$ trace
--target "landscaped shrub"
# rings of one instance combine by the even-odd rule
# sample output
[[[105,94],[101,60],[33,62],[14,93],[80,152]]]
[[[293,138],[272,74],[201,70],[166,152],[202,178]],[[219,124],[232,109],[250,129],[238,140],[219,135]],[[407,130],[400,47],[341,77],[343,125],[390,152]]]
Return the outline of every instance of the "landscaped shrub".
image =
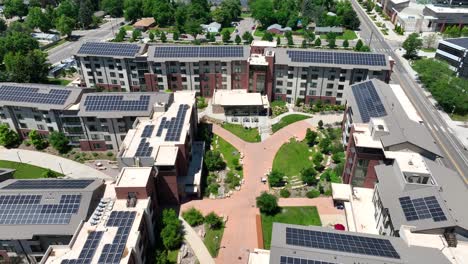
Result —
[[[280,196],[284,198],[286,198],[290,197],[291,194],[289,190],[285,189],[281,189],[280,192]]]
[[[227,174],[225,179],[224,182],[228,184],[229,188],[231,189],[235,188],[235,187],[240,185],[240,178],[235,175],[234,172],[230,171]]]
[[[205,223],[209,225],[209,227],[214,229],[218,229],[222,227],[223,227],[223,219],[219,216],[213,212],[212,212],[205,216]]]
[[[210,150],[205,153],[204,161],[207,169],[209,170],[207,171],[216,171],[221,170],[225,168],[226,164],[222,158],[219,151],[212,151]]]
[[[319,191],[315,189],[308,191],[306,194],[307,197],[310,198],[315,198],[319,196],[320,196],[320,191]]]
[[[187,223],[191,226],[197,226],[203,223],[204,222],[204,218],[201,212],[193,207],[182,213],[182,216]]]
[[[284,185],[283,177],[285,176],[284,173],[281,172],[276,170],[272,170],[268,176],[268,180],[271,187],[279,187]]]
[[[256,205],[260,210],[263,213],[272,215],[279,211],[279,207],[277,202],[278,200],[279,199],[275,196],[266,192],[262,192],[262,194],[256,198]]]
[[[331,196],[332,194],[332,190],[331,189],[327,189],[324,193],[325,196]]]
[[[218,183],[212,183],[210,184],[209,184],[207,188],[207,192],[210,194],[218,195],[218,191],[220,186]]]
[[[318,183],[318,179],[316,179],[316,175],[317,173],[315,169],[311,167],[307,168],[306,168],[301,171],[301,180],[306,184],[310,186],[311,185],[315,185]]]

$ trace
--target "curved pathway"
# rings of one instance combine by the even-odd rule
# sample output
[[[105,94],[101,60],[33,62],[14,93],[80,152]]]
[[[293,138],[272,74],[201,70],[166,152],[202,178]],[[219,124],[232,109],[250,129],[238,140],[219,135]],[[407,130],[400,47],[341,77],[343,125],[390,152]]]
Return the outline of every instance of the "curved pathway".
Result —
[[[263,191],[267,191],[268,188],[266,184],[261,183],[261,177],[268,173],[272,166],[273,160],[280,147],[292,137],[297,137],[300,141],[305,137],[306,129],[312,127],[311,123],[307,119],[292,124],[280,130],[264,141],[257,143],[248,143],[240,139],[228,131],[214,124],[213,129],[214,133],[220,136],[237,148],[244,156],[243,162],[245,182],[240,191],[235,192],[231,197],[224,200],[213,200],[207,199],[191,201],[182,205],[182,211],[194,206],[205,214],[213,211],[228,217],[219,254],[215,261],[218,263],[246,263],[248,259],[248,255],[250,251],[258,247],[256,231],[255,215],[259,213],[255,203],[255,198]]]
[[[42,152],[19,149],[7,149],[2,147],[0,150],[0,160],[5,160],[25,163],[41,167],[50,169],[63,174],[67,177],[74,178],[98,178],[106,180],[112,179],[113,178],[99,171],[88,166],[74,161],[50,154]]]

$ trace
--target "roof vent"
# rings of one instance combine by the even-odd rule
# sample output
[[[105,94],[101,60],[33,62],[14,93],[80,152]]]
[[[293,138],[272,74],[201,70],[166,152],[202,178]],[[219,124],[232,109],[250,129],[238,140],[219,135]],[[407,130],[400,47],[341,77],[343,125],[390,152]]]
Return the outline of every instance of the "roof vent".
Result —
[[[409,159],[408,164],[410,165],[414,165],[414,164],[411,159],[410,161]]]
[[[377,126],[379,130],[384,130],[384,126],[380,124]]]

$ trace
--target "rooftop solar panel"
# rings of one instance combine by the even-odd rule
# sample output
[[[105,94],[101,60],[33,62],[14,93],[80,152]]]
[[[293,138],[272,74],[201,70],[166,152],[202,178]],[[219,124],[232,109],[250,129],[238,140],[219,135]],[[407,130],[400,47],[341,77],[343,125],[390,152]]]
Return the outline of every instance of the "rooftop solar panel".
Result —
[[[100,231],[95,231],[97,232],[93,232],[89,233],[84,245],[77,259],[68,259],[62,260],[61,264],[84,264],[91,263],[92,259],[95,254],[97,248],[103,236],[104,232]]]
[[[287,50],[287,54],[292,62],[316,63],[333,64],[358,65],[375,66],[386,66],[386,58],[384,54],[362,53],[352,53],[338,52],[316,51],[294,50]]]
[[[363,122],[369,122],[371,117],[381,117],[387,115],[385,108],[377,92],[375,87],[371,81],[366,81],[352,86],[352,91],[354,96]]]
[[[127,57],[134,57],[140,51],[140,46],[136,44],[123,44],[104,42],[87,42],[82,45],[79,50],[77,54],[90,55],[112,56]]]
[[[141,136],[142,137],[151,137],[151,135],[154,129],[154,125],[146,125],[143,130]]]
[[[111,244],[105,244],[99,259],[97,263],[120,263],[121,258],[124,251],[127,240],[137,212],[127,211],[112,211],[108,221],[106,225],[108,227],[119,227],[113,241]]]
[[[286,227],[286,244],[304,247],[313,248],[336,251],[358,254],[399,259],[400,257],[391,243],[386,239],[374,238],[359,236],[333,233]]]
[[[152,150],[153,152],[153,147],[149,145],[151,144],[145,140],[147,139],[145,138],[141,138],[139,145],[135,153],[135,156],[138,157],[147,157],[151,156]]]
[[[144,111],[148,110],[150,99],[150,95],[140,95],[139,100],[125,100],[123,95],[115,95],[104,94],[100,95],[91,95],[86,97],[84,103],[85,111],[93,112],[122,111]]]
[[[38,225],[61,224],[68,224],[73,214],[77,214],[81,201],[81,195],[61,195],[60,201],[51,201],[47,203],[41,203],[42,195],[0,195],[0,225]]]
[[[301,258],[295,257],[285,256],[281,256],[280,259],[280,264],[338,264],[336,263],[329,262],[314,260]]]
[[[94,180],[19,180],[3,187],[2,189],[83,189],[90,185]]]
[[[15,102],[22,103],[20,102],[29,103],[42,104],[63,105],[68,98],[71,92],[70,90],[60,89],[51,89],[46,92],[41,91],[41,89],[37,88],[23,86],[1,85],[0,88],[0,101],[6,101]]]
[[[189,58],[200,58],[198,57],[207,58],[211,58],[234,57],[243,57],[244,53],[243,47],[239,46],[212,46],[208,47],[192,46],[155,46],[154,56],[161,58],[182,58],[180,57]]]
[[[408,196],[398,198],[404,214],[407,221],[412,221],[432,218],[435,222],[446,221],[447,219],[440,205],[435,196],[431,196],[427,197],[412,199]]]

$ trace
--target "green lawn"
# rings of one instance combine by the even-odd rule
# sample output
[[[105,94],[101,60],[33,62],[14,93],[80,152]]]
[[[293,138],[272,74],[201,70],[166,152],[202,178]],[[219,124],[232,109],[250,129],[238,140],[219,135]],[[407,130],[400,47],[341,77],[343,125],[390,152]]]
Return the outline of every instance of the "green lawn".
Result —
[[[65,39],[60,39],[60,40],[44,49],[44,51],[48,51],[56,47],[65,43],[66,42],[68,41]]]
[[[454,115],[451,115],[452,120],[456,121],[460,121],[467,122],[468,120],[468,115],[464,115],[464,116],[456,114],[452,114]]]
[[[241,13],[241,18],[247,18],[252,16],[252,14],[250,13]]]
[[[287,143],[282,145],[278,152],[277,152],[273,162],[273,170],[277,170],[284,173],[287,176],[295,176],[299,175],[302,169],[312,165],[312,161],[309,161],[309,157],[314,153],[308,151],[309,149],[308,145],[304,142],[292,140]]]
[[[14,169],[16,170],[13,176],[14,176],[15,179],[28,179],[41,178],[43,173],[48,170],[47,169],[28,164],[24,163],[14,162],[10,161],[0,160],[0,168],[7,168]],[[58,173],[61,177],[63,175],[59,173]]]
[[[226,27],[222,28],[222,29],[220,33],[222,34],[224,31],[229,31],[230,35],[231,34],[234,32],[235,28],[236,27]]]
[[[204,243],[208,250],[212,256],[212,257],[216,257],[218,254],[219,249],[222,238],[223,237],[224,227],[216,230],[208,227],[206,229],[205,239],[204,237]]]
[[[169,263],[175,263],[173,264],[177,263],[177,259],[179,251],[178,249],[176,250],[169,250],[167,254]]]
[[[234,166],[233,161],[234,159],[238,159],[240,158],[240,154],[238,150],[224,139],[218,136],[216,136],[216,137],[218,141],[218,146],[220,146],[216,149],[221,152],[223,156],[226,161],[227,165],[231,170],[236,172],[240,175],[242,176],[243,175],[243,171],[237,171]]]
[[[222,125],[222,127],[247,142],[260,142],[261,139],[257,128],[245,128],[241,125],[235,124],[229,124],[227,123]]]
[[[427,52],[436,52],[436,48],[421,48],[422,51]]]
[[[275,132],[276,132],[284,127],[285,127],[291,124],[305,119],[310,118],[310,116],[303,115],[299,114],[291,114],[293,115],[288,115],[282,118],[281,119],[278,123],[272,125],[272,131]]]
[[[64,86],[68,85],[71,81],[71,80],[60,79],[54,78],[49,78],[48,81],[49,84],[61,85]]]
[[[346,39],[349,40],[353,40],[358,38],[355,32],[351,30],[345,30],[343,34],[336,37],[338,39],[342,39],[342,40]],[[322,34],[324,35],[320,35],[320,39],[322,39],[322,40],[327,38],[326,34]]]
[[[312,225],[317,226],[321,226],[321,221],[316,207],[282,207],[281,212],[275,215],[271,216],[263,214],[261,216],[262,227],[264,244],[264,249],[270,249],[271,240],[272,232],[272,227],[274,222],[281,223],[294,224],[307,226]]]
[[[134,27],[131,25],[126,25],[122,26],[126,31],[133,31]]]

